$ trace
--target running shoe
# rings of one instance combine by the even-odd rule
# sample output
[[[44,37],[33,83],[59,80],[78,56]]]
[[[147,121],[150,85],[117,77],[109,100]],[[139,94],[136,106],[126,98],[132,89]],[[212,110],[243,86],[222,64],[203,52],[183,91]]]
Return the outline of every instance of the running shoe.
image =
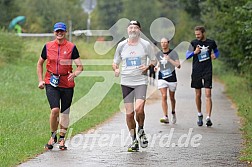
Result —
[[[67,150],[67,147],[65,146],[65,142],[64,138],[60,138],[59,141],[59,149],[62,150]]]
[[[198,121],[197,122],[198,126],[202,126],[203,124],[203,115],[199,116],[198,117]]]
[[[53,149],[53,145],[57,142],[57,136],[52,137],[54,136],[52,136],[49,140],[47,144],[45,144],[44,148],[47,150],[52,150]]]
[[[140,145],[142,148],[146,148],[148,146],[148,142],[147,138],[143,129],[140,129],[138,132],[139,139],[140,141]]]
[[[169,124],[169,120],[167,116],[166,118],[164,115],[164,117],[160,119],[161,124],[162,123]]]
[[[174,125],[176,122],[176,114],[174,114],[176,113],[172,114],[172,116],[171,120]]]
[[[206,121],[206,125],[207,127],[211,127],[212,125],[211,119],[209,118],[207,118]]]
[[[137,152],[139,149],[139,144],[137,139],[134,140],[134,142],[133,140],[131,145],[129,145],[128,150],[128,152]]]

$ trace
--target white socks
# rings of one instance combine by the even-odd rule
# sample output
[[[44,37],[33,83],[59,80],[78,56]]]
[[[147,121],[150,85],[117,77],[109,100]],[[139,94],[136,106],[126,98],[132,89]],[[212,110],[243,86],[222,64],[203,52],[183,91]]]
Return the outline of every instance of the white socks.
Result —
[[[198,116],[202,116],[203,114],[200,112],[198,112]]]

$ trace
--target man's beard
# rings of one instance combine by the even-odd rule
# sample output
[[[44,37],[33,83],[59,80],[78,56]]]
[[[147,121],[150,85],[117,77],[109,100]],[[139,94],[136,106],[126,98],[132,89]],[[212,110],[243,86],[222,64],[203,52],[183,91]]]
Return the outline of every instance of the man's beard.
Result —
[[[205,38],[203,34],[201,38],[198,38],[198,40],[202,40],[201,41]]]
[[[135,33],[131,33],[130,35],[129,33],[129,38],[138,38],[139,36],[139,34]]]

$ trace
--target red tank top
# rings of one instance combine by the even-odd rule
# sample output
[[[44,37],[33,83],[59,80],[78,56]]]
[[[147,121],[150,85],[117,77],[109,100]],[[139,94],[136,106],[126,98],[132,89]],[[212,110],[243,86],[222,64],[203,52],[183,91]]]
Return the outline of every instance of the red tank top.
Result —
[[[46,67],[47,71],[45,75],[45,82],[46,84],[50,84],[50,78],[52,74],[60,76],[59,85],[58,87],[67,88],[71,88],[75,86],[75,85],[74,81],[68,81],[69,72],[70,73],[71,73],[73,69],[72,66],[72,61],[71,56],[72,58],[72,52],[75,45],[72,43],[66,40],[61,44],[58,44],[56,40],[55,40],[47,43],[46,46],[47,62]]]

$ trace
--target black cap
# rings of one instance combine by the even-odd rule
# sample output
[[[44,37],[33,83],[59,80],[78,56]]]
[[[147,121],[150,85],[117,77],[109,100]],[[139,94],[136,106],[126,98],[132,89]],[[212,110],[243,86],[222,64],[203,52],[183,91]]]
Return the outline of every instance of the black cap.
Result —
[[[131,20],[128,25],[128,26],[131,25],[137,25],[140,29],[141,27],[140,22],[139,22],[135,20]]]

